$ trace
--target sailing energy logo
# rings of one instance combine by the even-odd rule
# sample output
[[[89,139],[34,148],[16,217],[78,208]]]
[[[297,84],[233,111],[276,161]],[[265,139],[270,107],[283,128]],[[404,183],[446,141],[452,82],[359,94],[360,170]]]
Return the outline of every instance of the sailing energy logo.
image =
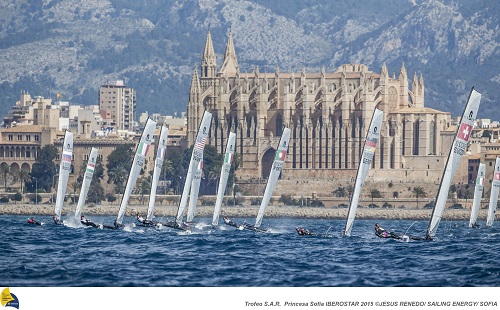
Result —
[[[2,306],[7,307],[14,307],[17,309],[19,309],[19,301],[17,297],[14,294],[10,293],[10,292],[9,288],[6,288],[1,292],[0,299]]]

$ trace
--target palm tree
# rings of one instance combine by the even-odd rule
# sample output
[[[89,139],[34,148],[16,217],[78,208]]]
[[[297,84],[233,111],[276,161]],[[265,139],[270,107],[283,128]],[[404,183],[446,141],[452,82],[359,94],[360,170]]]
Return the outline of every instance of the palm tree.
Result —
[[[370,195],[372,203],[371,206],[374,207],[374,201],[373,203],[374,198],[382,198],[382,196],[379,190],[375,188],[372,188],[370,191]]]
[[[421,197],[427,197],[427,194],[422,187],[418,186],[416,188],[415,186],[412,192],[415,196],[417,201],[417,209],[418,207],[419,202],[418,198]]]
[[[4,189],[6,192],[7,180],[8,176],[10,173],[11,169],[9,165],[5,164],[5,165],[0,166],[0,173],[2,174],[4,181]]]
[[[142,180],[139,191],[140,191],[141,197],[141,204],[143,204],[144,193],[145,194],[150,194],[151,187],[151,183],[148,178],[146,178]]]
[[[76,192],[81,186],[79,182],[77,181],[73,181],[70,185],[73,190],[73,204],[76,200]]]
[[[16,178],[20,183],[20,192],[22,195],[23,191],[23,183],[30,181],[30,177],[29,172],[22,169],[21,169],[17,172],[16,177]]]
[[[115,184],[116,191],[119,193],[123,193],[125,179],[127,176],[127,171],[122,167],[116,167],[116,168],[109,171],[109,179],[108,183],[112,183],[111,182]]]

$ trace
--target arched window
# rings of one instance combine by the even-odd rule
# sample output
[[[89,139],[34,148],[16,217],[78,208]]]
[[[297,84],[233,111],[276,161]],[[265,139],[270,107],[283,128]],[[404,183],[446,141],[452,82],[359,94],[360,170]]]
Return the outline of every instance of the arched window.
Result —
[[[283,132],[283,120],[281,114],[277,114],[276,121],[276,136],[281,136]]]

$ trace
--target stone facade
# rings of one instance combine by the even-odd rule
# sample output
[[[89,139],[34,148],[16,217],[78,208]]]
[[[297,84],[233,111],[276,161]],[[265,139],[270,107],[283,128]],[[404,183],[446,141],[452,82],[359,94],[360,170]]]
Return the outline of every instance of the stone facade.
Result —
[[[260,73],[258,67],[249,72],[240,72],[231,33],[230,32],[222,65],[218,70],[211,35],[208,31],[199,74],[196,66],[193,73],[187,110],[188,120],[188,145],[193,144],[204,109],[213,113],[209,143],[214,146],[222,153],[230,131],[237,133],[236,149],[241,161],[237,175],[240,180],[257,180],[267,178],[283,128],[288,127],[293,131],[283,172],[283,178],[300,180],[316,178],[334,183],[348,182],[355,176],[365,137],[374,109],[378,108],[384,111],[383,127],[370,174],[373,180],[379,180],[387,183],[387,178],[392,178],[396,181],[411,180],[422,182],[438,183],[454,136],[450,113],[424,107],[424,81],[422,75],[409,80],[403,64],[398,77],[390,77],[385,64],[377,74],[362,64],[345,64],[333,72],[307,72],[304,68],[299,72],[284,73],[277,70],[273,73]],[[337,184],[332,184],[327,187],[330,192]]]

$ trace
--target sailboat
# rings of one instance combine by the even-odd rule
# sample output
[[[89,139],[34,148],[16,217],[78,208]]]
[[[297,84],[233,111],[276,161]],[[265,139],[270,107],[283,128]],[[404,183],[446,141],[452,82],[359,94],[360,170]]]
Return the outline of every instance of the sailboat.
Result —
[[[187,223],[191,223],[196,213],[197,202],[203,169],[203,158],[199,163],[199,164],[193,178],[189,199],[189,203],[186,220]]]
[[[479,166],[477,174],[476,183],[474,191],[474,195],[473,202],[471,209],[471,214],[470,218],[469,227],[473,227],[475,228],[480,226],[476,223],[480,207],[481,201],[483,194],[484,186],[485,168],[486,168],[485,164],[480,163]]]
[[[243,228],[249,230],[264,232],[268,230],[260,228],[265,212],[270,200],[278,179],[281,174],[287,151],[291,132],[289,128],[284,128],[274,160],[271,169],[266,187],[259,211],[254,225],[244,224]]]
[[[346,236],[350,236],[354,221],[361,191],[370,166],[373,159],[377,144],[379,139],[382,126],[383,112],[375,107],[367,134],[363,151],[359,164],[353,193],[351,198],[351,202],[348,211],[348,215],[343,234]]]
[[[66,130],[64,139],[59,171],[58,186],[55,207],[55,214],[53,218],[55,224],[62,224],[61,219],[61,214],[65,196],[68,181],[71,170],[71,164],[73,152],[73,135],[70,131]]]
[[[185,210],[187,204],[188,194],[190,190],[192,184],[193,176],[199,164],[203,157],[203,153],[205,145],[208,139],[208,134],[212,116],[211,112],[205,111],[201,122],[198,131],[196,140],[194,145],[184,186],[179,206],[174,225],[166,225],[179,229],[187,229],[182,222],[183,214]]]
[[[77,224],[80,221],[81,213],[84,204],[86,200],[89,189],[93,176],[97,159],[98,149],[93,147],[92,147],[84,175],[81,189],[74,218]]]
[[[217,195],[212,222],[212,226],[217,226],[218,224],[221,207],[224,194],[226,188],[229,175],[233,158],[236,138],[236,134],[230,131],[227,143],[224,158],[224,162],[221,169],[221,174],[218,187]]]
[[[492,182],[490,198],[487,218],[486,225],[487,227],[491,227],[493,224],[495,219],[495,215],[497,206],[498,197],[500,186],[500,158],[498,157],[496,158],[494,174]]]
[[[157,148],[157,152],[155,161],[155,165],[153,173],[149,202],[146,220],[142,224],[148,226],[153,226],[154,224],[152,220],[154,213],[157,186],[162,169],[166,151],[167,140],[168,136],[168,129],[166,126],[162,126],[158,143]]]
[[[457,129],[456,135],[450,150],[438,191],[437,196],[430,221],[427,230],[425,238],[427,240],[431,240],[435,237],[437,229],[441,220],[443,212],[445,208],[448,194],[450,186],[461,159],[467,148],[467,144],[477,115],[482,95],[473,88],[472,89]]]
[[[119,211],[113,227],[115,229],[119,228],[122,224],[123,220],[126,210],[129,199],[138,177],[143,166],[145,162],[147,152],[152,142],[155,128],[156,126],[156,122],[150,119],[148,119],[142,134],[138,145],[136,151],[130,171],[126,186],[125,191],[122,198]],[[105,227],[109,229],[109,226]]]

